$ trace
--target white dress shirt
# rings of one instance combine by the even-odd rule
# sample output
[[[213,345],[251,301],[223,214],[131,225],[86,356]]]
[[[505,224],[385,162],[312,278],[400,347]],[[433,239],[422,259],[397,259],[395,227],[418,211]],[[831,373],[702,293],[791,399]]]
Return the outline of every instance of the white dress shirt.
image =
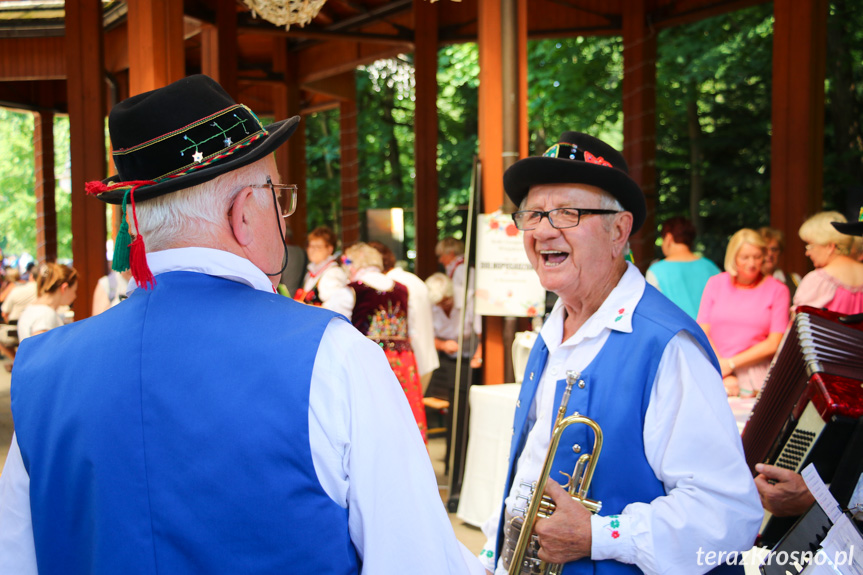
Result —
[[[419,374],[421,377],[432,372],[439,367],[439,361],[434,342],[434,327],[432,315],[432,307],[428,293],[428,289],[424,282],[417,276],[396,266],[385,274],[390,278],[406,286],[408,290],[408,328],[411,345],[415,355]]]
[[[614,530],[607,528],[611,520],[598,514],[591,518],[592,560],[610,559],[635,565],[646,574],[695,575],[708,571],[712,565],[697,565],[699,550],[741,551],[751,548],[762,518],[762,507],[751,475],[746,465],[736,423],[729,406],[720,376],[696,340],[683,331],[671,339],[660,360],[644,422],[643,435],[646,459],[668,494],[648,503],[633,503],[625,507]],[[645,281],[636,267],[630,263],[623,277],[599,309],[567,341],[562,341],[565,310],[559,299],[540,332],[550,352],[528,418],[532,426],[519,459],[512,488],[505,501],[511,514],[521,481],[536,482],[548,450],[556,383],[568,370],[583,371],[601,350],[612,330],[632,333],[632,313],[644,293]],[[495,514],[482,528],[488,539],[480,558],[492,570],[499,517]],[[494,575],[506,575],[501,561]]]
[[[442,502],[430,461],[405,397],[380,347],[360,334],[347,322],[334,318],[326,328],[313,366],[309,399],[309,429],[313,466],[324,490],[335,503],[349,510],[349,533],[362,561],[364,575],[414,573],[433,575],[474,573],[485,575],[482,566],[456,538]],[[15,436],[0,480],[0,575],[33,575],[37,574],[29,500],[29,480]],[[148,263],[155,276],[168,271],[182,270],[204,273],[236,281],[270,293],[274,289],[268,278],[247,260],[226,252],[203,248],[183,248],[148,254]],[[136,288],[130,281],[130,292]]]

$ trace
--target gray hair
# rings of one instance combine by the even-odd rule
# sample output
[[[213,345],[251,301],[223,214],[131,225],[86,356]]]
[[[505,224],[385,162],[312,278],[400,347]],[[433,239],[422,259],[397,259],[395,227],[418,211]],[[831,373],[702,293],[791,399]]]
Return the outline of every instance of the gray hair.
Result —
[[[445,274],[438,272],[428,277],[425,282],[428,289],[430,302],[435,305],[447,297],[452,297],[454,293],[451,279]]]
[[[264,184],[268,175],[275,171],[274,161],[271,156],[229,172],[214,179],[186,189],[164,195],[137,205],[138,228],[146,243],[148,253],[188,244],[189,239],[211,241],[215,239],[215,229],[226,221],[227,213],[240,191],[250,184]],[[267,201],[264,193],[254,193],[259,204]],[[131,212],[129,207],[130,232],[135,233]],[[256,188],[254,192],[266,192]]]

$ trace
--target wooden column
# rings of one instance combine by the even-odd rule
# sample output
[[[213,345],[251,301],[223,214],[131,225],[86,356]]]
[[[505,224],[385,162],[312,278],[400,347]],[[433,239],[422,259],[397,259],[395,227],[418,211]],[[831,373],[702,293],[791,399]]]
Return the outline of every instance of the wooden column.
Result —
[[[129,47],[130,95],[134,95],[164,86],[185,76],[183,33],[183,3],[172,0],[129,0],[127,21]]]
[[[527,153],[527,59],[526,54],[527,32],[526,2],[522,0],[478,0],[478,35],[480,70],[479,105],[479,156],[482,168],[482,212],[488,213],[501,209],[512,212],[513,206],[505,195],[502,182],[505,169]],[[498,317],[486,317],[483,322],[484,384],[495,384],[513,380],[511,354],[511,343],[514,321]]]
[[[57,261],[57,224],[55,198],[54,149],[53,123],[54,115],[51,111],[41,111],[34,114],[34,143],[35,161],[34,165],[35,179],[37,257],[38,262]]]
[[[656,97],[655,90],[656,68],[656,32],[648,27],[646,19],[646,0],[632,0],[623,11],[624,72],[623,79],[624,155],[629,167],[630,176],[640,185],[645,195],[647,210],[647,217],[641,230],[630,239],[635,262],[643,272],[653,259],[656,231],[655,227],[656,187],[655,157],[656,153]]]
[[[774,0],[774,17],[771,164],[771,226],[783,230],[786,237],[786,247],[779,264],[785,271],[803,274],[811,268],[803,242],[798,235],[798,229],[805,219],[822,209],[824,125],[824,88],[826,57],[827,0]]]
[[[236,2],[232,0],[216,0],[216,26],[206,25],[201,29],[201,54],[202,72],[215,80],[236,100],[238,99],[238,58],[237,35],[237,19]]]
[[[287,143],[276,151],[276,162],[283,182],[298,185],[298,205],[294,215],[288,219],[290,244],[303,246],[307,232],[307,194],[305,164],[305,124],[302,120],[298,127]],[[286,37],[275,37],[274,42],[274,57],[273,64],[274,72],[282,74],[286,80],[282,83],[273,84],[274,115],[277,122],[300,113],[300,88],[297,76],[297,67],[296,54],[288,54]]]
[[[416,92],[414,124],[415,136],[415,193],[414,198],[417,260],[415,271],[423,279],[438,271],[438,264],[434,251],[437,240],[437,218],[439,202],[437,163],[438,127],[437,100],[438,38],[438,4],[422,0],[414,0],[415,38],[415,52],[414,56]]]
[[[90,316],[92,294],[97,281],[104,274],[106,242],[106,206],[97,199],[85,196],[85,182],[106,178],[106,160],[104,111],[105,107],[105,89],[103,67],[102,5],[101,0],[80,0],[66,4],[65,29],[67,64],[67,93],[70,124],[71,168],[71,216],[73,261],[78,273],[78,294],[74,307],[76,320]]]
[[[360,240],[360,228],[358,208],[359,191],[358,186],[358,160],[357,147],[358,143],[356,98],[354,85],[354,93],[353,98],[340,102],[340,134],[341,156],[341,227],[341,239],[344,247],[346,247]]]

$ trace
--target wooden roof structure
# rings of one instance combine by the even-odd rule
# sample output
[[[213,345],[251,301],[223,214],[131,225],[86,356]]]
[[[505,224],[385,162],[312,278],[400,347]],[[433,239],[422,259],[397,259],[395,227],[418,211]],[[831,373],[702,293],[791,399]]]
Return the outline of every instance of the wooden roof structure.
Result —
[[[479,133],[484,206],[503,206],[502,172],[514,161],[527,155],[527,38],[597,35],[622,35],[624,47],[624,150],[633,178],[642,185],[649,205],[645,229],[631,239],[636,261],[646,264],[653,255],[655,199],[655,69],[657,30],[750,6],[764,0],[439,0],[328,0],[311,24],[286,30],[254,17],[242,0],[0,0],[0,105],[34,111],[35,121],[37,221],[40,259],[56,257],[56,220],[54,203],[52,114],[70,114],[73,190],[83,190],[85,181],[103,178],[112,169],[105,160],[104,119],[113,102],[201,71],[214,77],[236,98],[260,114],[279,118],[338,106],[341,116],[343,241],[359,240],[356,103],[353,71],[357,66],[412,51],[416,70],[416,172],[417,270],[423,277],[435,270],[436,219],[438,199],[436,165],[437,131],[436,92],[437,49],[448,42],[478,41],[480,54]],[[771,218],[774,228],[793,230],[806,215],[820,209],[827,0],[775,0]],[[79,193],[72,200],[73,256],[81,278],[77,315],[88,316],[92,291],[104,268],[105,213],[101,204]],[[486,382],[504,382],[503,322],[497,318],[485,318]],[[304,182],[304,139],[301,129],[277,154],[279,169],[286,181]],[[802,243],[791,233],[781,267],[802,272],[807,266]],[[299,215],[290,220],[294,238],[305,237],[305,204],[315,200],[301,195]]]

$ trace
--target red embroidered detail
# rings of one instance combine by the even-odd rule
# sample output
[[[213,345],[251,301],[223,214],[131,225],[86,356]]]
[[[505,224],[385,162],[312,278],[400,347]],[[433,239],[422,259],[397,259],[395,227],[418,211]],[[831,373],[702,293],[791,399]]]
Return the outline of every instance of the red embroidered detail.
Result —
[[[623,314],[625,311],[625,309],[624,308],[620,308],[618,312],[619,314]]]
[[[616,530],[612,532],[611,536],[614,540],[615,539],[619,538],[620,535],[618,531],[616,531]]]
[[[584,157],[586,162],[605,166],[609,167],[613,167],[611,163],[607,161],[602,157],[597,157],[587,151],[584,151]]]

